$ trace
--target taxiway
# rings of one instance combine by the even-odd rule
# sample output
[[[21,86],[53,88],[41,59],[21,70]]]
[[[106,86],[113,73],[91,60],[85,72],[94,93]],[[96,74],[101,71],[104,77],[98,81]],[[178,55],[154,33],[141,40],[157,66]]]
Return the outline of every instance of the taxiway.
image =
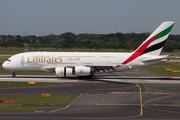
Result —
[[[41,95],[42,93],[57,94],[79,94],[79,96],[74,102],[62,109],[47,110],[33,111],[0,111],[0,119],[10,119],[17,120],[24,119],[28,120],[37,119],[91,119],[134,119],[149,119],[147,120],[156,119],[180,119],[180,83],[178,77],[165,77],[157,76],[137,69],[129,71],[118,73],[114,73],[102,75],[98,75],[96,79],[88,79],[68,78],[57,78],[53,76],[17,76],[17,78],[10,78],[10,76],[0,76],[0,80],[3,81],[7,80],[12,81],[12,80],[16,81],[20,80],[21,81],[33,81],[43,81],[50,80],[47,82],[61,82],[64,84],[54,85],[39,86],[23,87],[18,87],[0,88],[0,96],[5,95]]]

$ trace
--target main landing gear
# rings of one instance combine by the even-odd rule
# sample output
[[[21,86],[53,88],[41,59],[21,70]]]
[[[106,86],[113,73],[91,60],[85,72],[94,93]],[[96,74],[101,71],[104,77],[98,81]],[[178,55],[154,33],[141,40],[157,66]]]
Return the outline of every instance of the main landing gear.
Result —
[[[83,79],[83,78],[86,79],[95,79],[97,77],[94,75],[90,75],[88,76],[78,76],[78,78]]]
[[[92,75],[91,78],[95,79],[97,77],[94,75]]]
[[[12,77],[15,78],[16,77],[15,72],[13,72]]]

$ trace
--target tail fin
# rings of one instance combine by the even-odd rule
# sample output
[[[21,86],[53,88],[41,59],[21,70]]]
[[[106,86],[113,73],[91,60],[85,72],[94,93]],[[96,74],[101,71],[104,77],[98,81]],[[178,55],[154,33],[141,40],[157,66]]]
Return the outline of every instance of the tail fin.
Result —
[[[160,53],[165,43],[166,39],[167,39],[174,24],[174,21],[166,21],[168,22],[164,22],[148,37],[139,47],[136,51],[138,50],[139,51],[138,49],[143,49],[143,53],[142,51],[141,55],[144,54],[148,54],[152,55],[159,56]]]
[[[155,56],[159,56],[160,53],[165,43],[166,39],[167,39],[174,24],[174,21],[165,21],[167,22],[163,22],[149,37],[138,47],[128,59],[123,62],[123,64],[125,64],[133,60],[139,56],[145,54],[153,55]]]
[[[174,22],[172,21],[166,21],[168,22],[163,22],[148,38],[137,48],[135,52],[139,52],[141,56],[142,55],[145,54],[149,54],[157,56],[159,56],[160,53],[165,43],[166,39],[167,39],[174,24]]]

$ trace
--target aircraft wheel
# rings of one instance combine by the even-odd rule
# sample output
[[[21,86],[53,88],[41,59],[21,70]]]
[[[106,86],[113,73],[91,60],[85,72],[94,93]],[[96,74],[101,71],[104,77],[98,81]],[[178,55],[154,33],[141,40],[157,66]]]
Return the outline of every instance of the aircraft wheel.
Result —
[[[95,75],[92,75],[88,76],[88,78],[95,79],[97,77]]]
[[[15,78],[16,76],[14,71],[12,77]]]
[[[17,77],[15,76],[17,75],[12,75],[13,78]]]
[[[85,77],[83,76],[78,76],[79,79],[83,79]]]

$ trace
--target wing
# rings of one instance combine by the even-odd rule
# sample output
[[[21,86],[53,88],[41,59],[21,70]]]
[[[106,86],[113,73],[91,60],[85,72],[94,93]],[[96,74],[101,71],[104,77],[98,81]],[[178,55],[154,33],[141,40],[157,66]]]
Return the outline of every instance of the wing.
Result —
[[[84,67],[90,67],[92,72],[94,73],[98,73],[105,72],[105,73],[114,72],[115,70],[113,66],[112,65],[106,66],[108,65],[103,66],[105,65],[97,65],[99,64],[95,65],[91,66],[93,65],[84,65]],[[55,72],[55,68],[58,66],[44,66],[46,67],[42,67],[41,69],[46,72]],[[75,68],[75,66],[67,66],[65,67]]]
[[[55,72],[55,70],[56,66],[45,66],[41,68],[42,71],[47,72]]]
[[[93,73],[97,73],[106,72],[104,73],[114,72],[115,70],[113,66],[91,66],[91,71],[92,69]]]

